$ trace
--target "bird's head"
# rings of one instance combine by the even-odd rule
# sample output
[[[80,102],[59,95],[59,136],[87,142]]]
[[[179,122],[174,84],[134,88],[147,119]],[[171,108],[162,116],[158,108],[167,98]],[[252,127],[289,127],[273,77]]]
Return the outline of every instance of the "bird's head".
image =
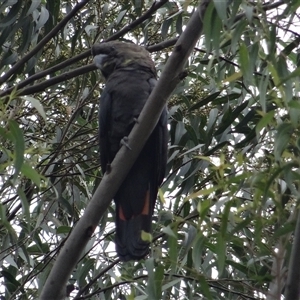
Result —
[[[127,43],[118,41],[111,41],[93,45],[91,50],[94,57],[94,62],[96,66],[100,69],[103,75],[107,79],[115,71],[119,69],[147,69],[147,71],[153,72],[154,76],[156,76],[155,66],[150,56],[148,51],[144,48],[135,44],[131,43]]]

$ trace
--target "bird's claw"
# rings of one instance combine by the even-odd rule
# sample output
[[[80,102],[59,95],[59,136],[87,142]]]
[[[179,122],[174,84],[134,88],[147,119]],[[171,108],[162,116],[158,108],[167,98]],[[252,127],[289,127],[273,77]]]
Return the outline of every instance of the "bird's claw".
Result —
[[[107,163],[106,168],[106,172],[108,175],[111,171],[111,164],[109,163]]]
[[[128,143],[128,137],[125,137],[121,139],[120,144],[123,145],[130,150],[132,150]]]

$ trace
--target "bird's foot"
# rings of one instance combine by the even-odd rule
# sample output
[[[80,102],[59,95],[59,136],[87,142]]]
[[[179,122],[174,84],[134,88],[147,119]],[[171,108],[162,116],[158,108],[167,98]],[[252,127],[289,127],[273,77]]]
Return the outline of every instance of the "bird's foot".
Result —
[[[127,136],[123,138],[122,138],[120,142],[121,145],[123,145],[130,150],[132,150],[128,143],[128,137]]]
[[[106,168],[106,172],[108,175],[111,171],[111,164],[109,163],[107,163]]]

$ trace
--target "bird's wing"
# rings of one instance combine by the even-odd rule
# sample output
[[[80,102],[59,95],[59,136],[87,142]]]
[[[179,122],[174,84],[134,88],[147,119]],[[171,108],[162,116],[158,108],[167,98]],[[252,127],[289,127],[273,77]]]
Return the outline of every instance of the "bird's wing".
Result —
[[[104,89],[101,95],[100,100],[99,121],[99,130],[100,152],[100,156],[101,166],[103,174],[106,172],[107,164],[111,162],[110,160],[110,156],[111,150],[110,152],[109,137],[109,133],[111,110],[111,105],[112,103],[110,94]]]

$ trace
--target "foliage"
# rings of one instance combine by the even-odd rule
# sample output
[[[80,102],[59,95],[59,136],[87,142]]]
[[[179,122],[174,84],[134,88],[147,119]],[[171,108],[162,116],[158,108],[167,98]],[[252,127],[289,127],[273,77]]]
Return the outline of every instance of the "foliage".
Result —
[[[112,204],[88,245],[69,281],[68,290],[71,299],[264,299],[280,299],[285,287],[284,275],[288,266],[297,216],[297,206],[300,193],[299,188],[300,117],[299,86],[300,67],[299,50],[300,36],[295,28],[299,25],[299,1],[279,1],[273,2],[258,0],[214,1],[208,7],[204,20],[204,33],[186,67],[188,75],[178,86],[169,102],[170,130],[169,158],[166,179],[161,188],[153,222],[154,239],[150,256],[139,262],[119,263],[116,257],[113,242],[114,229]],[[81,216],[102,176],[99,165],[97,130],[98,99],[104,82],[91,63],[89,49],[93,43],[109,39],[129,40],[148,47],[160,74],[178,36],[183,30],[197,4],[193,1],[156,2],[153,6],[149,1],[83,1],[77,4],[73,1],[7,1],[0,3],[0,123],[0,172],[1,214],[0,231],[0,294],[3,299],[37,299],[58,253],[72,227]]]

